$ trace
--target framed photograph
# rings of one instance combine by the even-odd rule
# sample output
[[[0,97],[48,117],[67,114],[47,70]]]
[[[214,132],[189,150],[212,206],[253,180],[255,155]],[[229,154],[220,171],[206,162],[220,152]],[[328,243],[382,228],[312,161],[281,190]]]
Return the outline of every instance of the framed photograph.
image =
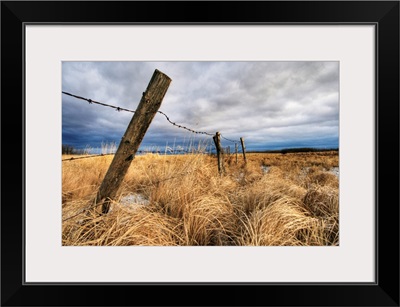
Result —
[[[1,306],[376,306],[399,306],[399,1],[258,1],[254,2],[94,1],[1,1],[2,101],[1,290]]]

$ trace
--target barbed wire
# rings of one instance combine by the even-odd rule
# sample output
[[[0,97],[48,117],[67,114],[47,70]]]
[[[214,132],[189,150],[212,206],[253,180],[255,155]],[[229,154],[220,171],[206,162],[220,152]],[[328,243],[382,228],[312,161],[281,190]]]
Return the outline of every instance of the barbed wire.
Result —
[[[74,157],[63,159],[61,160],[64,161],[69,161],[83,159],[96,157],[109,155],[113,155],[116,153],[111,153],[107,154],[100,154],[87,156],[81,157]]]
[[[77,95],[62,91],[63,94],[79,99],[84,100],[88,102],[90,103],[88,104],[96,104],[112,108],[116,109],[118,111],[124,111],[128,112],[135,113],[135,111],[124,108],[111,105],[100,102],[90,99],[82,97]]]
[[[167,115],[161,111],[156,111],[159,113],[163,115],[164,115],[168,122],[169,122],[173,125],[179,127],[177,128],[181,128],[189,131],[193,133],[199,134],[203,134],[211,136],[215,135],[207,132],[203,132],[197,131],[194,130],[181,125],[179,125],[171,121]]]
[[[221,138],[222,138],[228,141],[235,143],[239,142],[237,141],[226,138],[224,136],[223,137],[221,133]]]
[[[135,113],[135,111],[128,109],[108,104],[97,101],[87,98],[73,94],[63,91],[62,92],[63,94],[79,99],[87,101],[90,104],[96,104],[112,108],[117,110],[118,111],[124,111],[128,112]],[[157,113],[164,115],[168,122],[173,125],[179,128],[184,129],[193,133],[198,134],[202,134],[211,136],[215,135],[210,133],[202,131],[197,131],[193,129],[184,126],[176,123],[170,120],[170,119],[165,113],[161,111],[157,111]]]
[[[133,113],[136,111],[112,105],[101,102],[88,98],[83,97],[78,95],[63,91],[62,92],[63,94],[82,100],[86,101],[90,104],[97,104],[103,106],[112,108],[116,110],[117,111],[123,111]],[[214,134],[208,132],[202,131],[197,131],[195,130],[174,122],[170,119],[168,115],[163,112],[158,110],[157,113],[158,113],[164,116],[169,123],[181,129],[183,129],[196,134],[201,134],[210,136],[214,136]],[[63,161],[70,161],[80,159],[90,158],[95,157],[103,156],[106,154],[101,154],[97,155],[94,155],[82,157],[75,158],[73,157],[65,159],[61,160]],[[227,141],[237,144],[239,142],[225,137],[221,134],[221,138]],[[112,154],[107,154],[109,155],[114,154],[116,153],[110,153]]]
[[[182,153],[201,154],[205,154],[206,152],[205,150],[187,149],[178,149],[174,150],[167,150],[168,152],[177,153]],[[63,163],[65,161],[73,161],[77,160],[82,159],[97,157],[110,155],[114,155],[117,153],[115,152],[113,153],[92,155],[80,157],[74,157],[62,159]],[[141,154],[152,153],[161,153],[164,151],[158,150],[139,150],[135,153]]]
[[[82,209],[77,213],[62,220],[62,222],[64,222],[80,215],[87,212],[89,210],[97,207],[102,205],[104,203],[100,202],[102,203],[96,203]]]

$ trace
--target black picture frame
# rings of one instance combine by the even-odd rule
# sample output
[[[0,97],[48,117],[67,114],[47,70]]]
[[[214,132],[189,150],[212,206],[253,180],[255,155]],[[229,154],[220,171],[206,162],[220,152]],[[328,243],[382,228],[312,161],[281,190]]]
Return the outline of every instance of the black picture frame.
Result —
[[[399,306],[399,1],[199,1],[177,2],[159,1],[1,1],[1,214],[1,306],[240,306]],[[376,26],[376,172],[376,282],[364,284],[340,283],[303,284],[269,283],[214,283],[84,284],[24,284],[24,241],[23,237],[25,190],[24,172],[25,168],[24,93],[24,27],[26,23],[60,24],[143,23],[188,24],[244,24],[248,23],[271,24],[372,24]]]

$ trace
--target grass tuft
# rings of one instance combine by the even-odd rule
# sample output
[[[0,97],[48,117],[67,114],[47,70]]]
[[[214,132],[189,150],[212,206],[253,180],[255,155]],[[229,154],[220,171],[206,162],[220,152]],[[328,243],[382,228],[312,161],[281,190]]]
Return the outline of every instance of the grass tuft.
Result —
[[[133,245],[156,246],[317,246],[339,245],[339,184],[337,176],[328,170],[338,166],[338,152],[287,153],[273,153],[247,154],[247,165],[240,156],[237,164],[235,155],[225,156],[225,175],[218,174],[216,157],[203,154],[179,155],[166,155],[148,154],[134,158],[116,198],[112,201],[110,212],[100,216],[93,206],[93,200],[113,157],[107,156],[62,162],[62,245],[67,246],[126,246]],[[130,203],[125,199],[131,194]]]

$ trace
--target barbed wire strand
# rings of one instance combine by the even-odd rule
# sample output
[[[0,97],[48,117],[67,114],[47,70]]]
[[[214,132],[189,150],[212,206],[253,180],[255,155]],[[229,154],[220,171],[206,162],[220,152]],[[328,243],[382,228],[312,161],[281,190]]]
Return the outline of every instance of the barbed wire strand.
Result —
[[[74,157],[63,159],[61,160],[64,161],[69,161],[83,159],[97,157],[110,155],[114,155],[116,153],[111,153],[107,154],[100,154],[87,156],[81,157]]]
[[[62,159],[62,161],[72,161],[82,159],[97,157],[111,155],[115,155],[116,153],[115,151],[114,153],[102,154],[93,155],[81,157],[74,157]],[[205,151],[192,149],[193,150],[183,149],[178,149],[174,151],[169,151],[169,152],[188,153],[205,153]],[[136,153],[140,154],[145,153],[162,153],[162,151],[160,150],[138,150]]]
[[[221,133],[221,138],[222,138],[228,141],[235,143],[239,142],[237,141],[226,138],[224,136],[223,137]]]
[[[63,94],[82,100],[89,102],[89,104],[96,104],[112,108],[118,111],[124,111],[132,113],[135,113],[135,111],[128,109],[108,104],[104,103],[77,95],[63,91],[62,92]],[[202,131],[197,131],[193,129],[184,126],[171,121],[168,115],[161,111],[157,111],[157,113],[159,113],[163,115],[170,124],[177,127],[188,131],[197,134],[201,134],[210,136],[214,136],[214,134]],[[93,155],[84,157],[74,158],[70,158],[62,160],[63,161],[70,161],[80,159],[90,158],[95,157],[104,156],[104,154],[100,154],[98,155]],[[221,134],[221,138],[234,143],[238,143],[239,142],[225,137]]]
[[[62,91],[63,94],[79,99],[84,100],[88,102],[90,103],[88,104],[96,104],[112,108],[116,109],[118,111],[124,111],[128,112],[135,113],[135,111],[124,108],[111,105],[100,102],[90,99],[82,97],[77,95]]]
[[[135,113],[135,111],[128,109],[108,104],[107,104],[77,95],[62,91],[63,94],[79,99],[87,101],[90,104],[96,104],[112,108],[117,110],[118,111],[124,111],[128,112]],[[198,134],[203,134],[211,136],[213,136],[213,134],[206,132],[201,131],[197,131],[192,129],[176,123],[170,120],[170,119],[165,113],[161,111],[157,111],[157,113],[164,115],[168,122],[173,125],[179,128],[184,129],[193,133]]]
[[[192,129],[186,127],[175,123],[171,121],[167,115],[161,111],[156,111],[159,113],[163,115],[164,115],[168,122],[177,127],[180,128],[184,129],[196,134],[203,134],[211,136],[215,135],[207,132],[204,132],[196,131]]]
[[[89,210],[97,207],[102,205],[104,203],[100,202],[102,203],[97,203],[93,205],[91,205],[80,210],[80,212],[69,217],[62,220],[62,222],[64,222],[73,218],[87,212]]]

